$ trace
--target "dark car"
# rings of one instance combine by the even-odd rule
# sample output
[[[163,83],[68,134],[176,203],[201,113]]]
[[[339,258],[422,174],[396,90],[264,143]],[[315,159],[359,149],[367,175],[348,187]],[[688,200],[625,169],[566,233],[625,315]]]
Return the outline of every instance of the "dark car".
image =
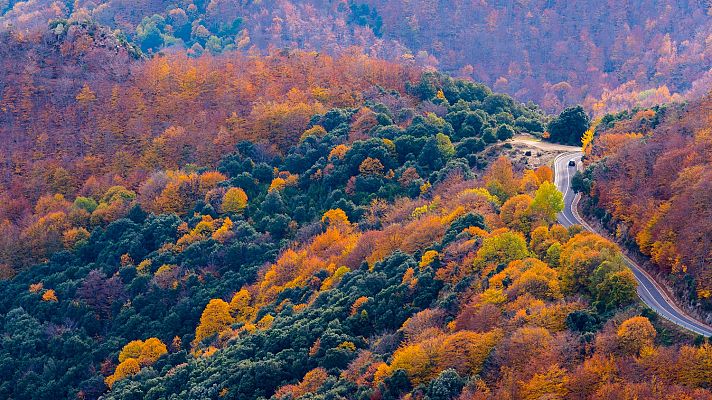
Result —
[[[576,166],[576,161],[572,159],[572,161],[571,159],[568,163],[568,166]]]

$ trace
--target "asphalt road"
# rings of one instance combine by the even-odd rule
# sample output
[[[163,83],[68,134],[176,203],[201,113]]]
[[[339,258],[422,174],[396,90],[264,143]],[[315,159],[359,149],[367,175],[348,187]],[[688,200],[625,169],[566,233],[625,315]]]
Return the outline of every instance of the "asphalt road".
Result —
[[[708,337],[712,336],[712,328],[704,323],[695,319],[679,308],[662,287],[644,270],[632,260],[624,254],[624,259],[634,274],[638,284],[637,292],[642,301],[659,315],[679,326],[698,334]],[[582,152],[566,152],[559,155],[554,161],[555,182],[557,187],[564,195],[565,208],[558,216],[558,222],[567,227],[576,224],[582,225],[585,229],[595,232],[595,230],[581,218],[577,210],[577,206],[580,198],[571,188],[571,181],[581,163]],[[570,160],[576,161],[576,166],[568,166]]]

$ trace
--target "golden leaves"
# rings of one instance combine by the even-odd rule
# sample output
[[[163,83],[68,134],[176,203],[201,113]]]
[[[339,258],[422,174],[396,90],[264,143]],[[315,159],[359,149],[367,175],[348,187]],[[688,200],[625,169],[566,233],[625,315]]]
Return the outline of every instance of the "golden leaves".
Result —
[[[204,340],[229,328],[234,321],[234,319],[230,313],[230,305],[221,299],[211,299],[201,315],[200,322],[196,330],[194,344],[196,346]]]
[[[247,207],[248,197],[242,188],[234,187],[230,187],[224,195],[222,201],[222,208],[223,212],[227,212],[240,213]]]
[[[153,364],[163,355],[167,353],[167,347],[163,342],[156,338],[150,338],[145,341],[139,340],[135,340],[128,343],[124,346],[119,354],[119,364],[113,374],[105,378],[106,384],[110,387],[117,381],[138,373],[142,366],[148,366]]]

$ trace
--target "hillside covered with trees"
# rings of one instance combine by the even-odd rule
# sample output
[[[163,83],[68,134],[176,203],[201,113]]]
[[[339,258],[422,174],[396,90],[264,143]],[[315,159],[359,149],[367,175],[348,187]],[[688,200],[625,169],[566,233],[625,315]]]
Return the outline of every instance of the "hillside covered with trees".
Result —
[[[47,0],[0,0],[0,25],[23,36],[46,27],[50,21],[59,21],[63,24],[92,21],[120,31],[146,53],[186,51],[193,56],[236,50],[251,53],[263,53],[282,48],[313,50],[335,55],[355,46],[371,56],[436,68],[442,71],[484,82],[498,91],[508,93],[523,101],[533,100],[550,113],[580,103],[597,114],[641,105],[645,106],[702,95],[712,86],[712,47],[709,38],[712,33],[712,15],[707,1],[642,1],[618,0],[580,3],[565,1],[503,1],[454,2],[365,0],[251,1],[213,0],[209,1],[113,0],[63,2]]]
[[[712,152],[712,97],[708,96],[686,105],[659,107],[607,116],[600,121],[594,141],[588,150],[590,166],[580,178],[581,189],[589,195],[590,212],[600,219],[626,243],[650,258],[652,267],[673,284],[681,298],[693,305],[700,305],[707,315],[712,307],[712,206],[711,188],[712,170],[710,159]]]
[[[489,164],[481,155],[486,146],[520,132],[541,132],[547,121],[541,111],[477,84],[430,73],[423,74],[362,56],[342,59],[306,53],[286,53],[263,58],[221,57],[207,60],[168,56],[141,62],[121,86],[79,81],[57,130],[66,124],[71,139],[55,143],[43,157],[20,152],[38,148],[18,140],[15,149],[31,167],[50,162],[65,170],[34,187],[24,185],[20,174],[12,188],[34,188],[40,195],[30,204],[3,203],[3,279],[0,283],[2,330],[0,394],[7,398],[226,398],[297,397],[397,398],[408,393],[417,398],[571,397],[600,398],[624,391],[645,397],[684,396],[708,398],[710,346],[680,333],[637,304],[634,280],[614,244],[576,228],[566,229],[553,223],[563,205],[548,166],[519,172],[505,158]],[[246,81],[217,78],[227,73],[248,73],[263,89],[252,93],[275,97],[215,102],[212,97]],[[140,105],[111,107],[112,101],[131,101],[132,97],[114,93],[125,89]],[[317,78],[321,63],[337,66],[329,71],[330,81]],[[133,151],[119,168],[110,170],[120,151]],[[74,124],[92,127],[92,136],[68,129]],[[8,107],[5,117],[22,119],[21,108]],[[262,82],[257,67],[273,69]],[[198,128],[216,124],[211,137]],[[18,129],[43,123],[33,117]],[[39,97],[17,104],[31,107]],[[234,69],[241,62],[253,68]],[[51,103],[41,108],[51,114]]]
[[[86,1],[64,2],[0,0],[0,387],[0,399],[19,399],[538,399],[712,399],[712,344],[658,317],[637,299],[635,278],[615,243],[575,226],[567,228],[555,223],[564,203],[549,166],[534,163],[536,156],[514,160],[498,157],[514,135],[578,145],[583,134],[590,169],[577,178],[577,187],[590,193],[599,212],[615,205],[607,220],[641,243],[641,250],[693,278],[697,298],[704,298],[708,218],[709,101],[616,114],[591,121],[592,99],[631,78],[632,69],[641,86],[675,83],[674,92],[697,88],[676,80],[679,72],[705,81],[707,11],[700,3],[666,3],[619,15],[612,33],[577,24],[556,23],[558,13],[580,15],[562,2],[529,2],[527,15],[517,7],[412,2],[276,1]],[[685,20],[667,37],[672,54],[664,68],[639,62],[660,55],[650,41],[663,40],[671,17]],[[585,47],[598,57],[554,69],[541,63],[585,53],[561,37],[602,43]],[[700,212],[694,230],[680,222],[670,236],[664,219],[688,209]],[[527,54],[521,41],[543,39],[555,53]],[[622,204],[651,175],[659,184],[636,194],[641,203]],[[551,103],[549,84],[561,81],[561,70],[568,76]],[[429,68],[436,64],[463,77],[459,78]],[[607,52],[612,41],[618,42],[613,64]],[[451,29],[463,29],[463,40],[453,40]],[[677,99],[662,89],[653,99]],[[524,36],[509,41],[510,25]],[[488,55],[510,53],[518,62]],[[544,100],[545,109],[522,99]],[[562,107],[586,99],[585,106]],[[620,169],[628,174],[608,181]],[[594,67],[607,64],[605,75]]]

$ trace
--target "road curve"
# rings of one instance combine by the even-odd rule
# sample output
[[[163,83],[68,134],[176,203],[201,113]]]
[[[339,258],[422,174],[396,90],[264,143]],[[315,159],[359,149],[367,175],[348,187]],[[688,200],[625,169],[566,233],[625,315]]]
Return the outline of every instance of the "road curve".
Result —
[[[653,277],[631,259],[624,254],[623,256],[638,282],[637,293],[644,303],[659,315],[677,325],[695,333],[708,337],[712,336],[712,327],[692,317],[677,306],[661,285],[656,282]],[[564,152],[555,158],[554,163],[555,183],[557,187],[564,195],[565,208],[558,216],[558,222],[567,227],[576,224],[582,225],[586,230],[596,232],[578,213],[577,208],[580,197],[571,188],[572,179],[577,169],[581,164],[582,152]],[[571,160],[575,161],[576,167],[568,165]]]

